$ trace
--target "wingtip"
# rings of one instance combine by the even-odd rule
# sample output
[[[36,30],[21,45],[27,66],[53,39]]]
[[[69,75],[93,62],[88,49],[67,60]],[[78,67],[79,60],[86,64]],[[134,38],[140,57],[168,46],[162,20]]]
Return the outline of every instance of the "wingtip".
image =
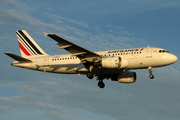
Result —
[[[48,36],[49,33],[43,32],[44,33],[44,37]]]
[[[3,53],[7,55],[11,54],[13,53],[7,52]]]

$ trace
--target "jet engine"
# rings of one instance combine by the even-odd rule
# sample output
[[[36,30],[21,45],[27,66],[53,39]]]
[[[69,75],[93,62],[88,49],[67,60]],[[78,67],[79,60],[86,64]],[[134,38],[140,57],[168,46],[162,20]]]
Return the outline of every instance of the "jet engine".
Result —
[[[114,81],[119,81],[121,83],[134,83],[136,80],[136,73],[134,72],[124,72],[122,73],[121,73],[113,75],[113,77],[111,77],[111,80]]]
[[[126,68],[128,65],[128,61],[125,59],[120,58],[122,57],[109,57],[107,58],[102,58],[101,62],[102,66],[102,67],[107,68],[118,68],[118,69],[122,68]]]

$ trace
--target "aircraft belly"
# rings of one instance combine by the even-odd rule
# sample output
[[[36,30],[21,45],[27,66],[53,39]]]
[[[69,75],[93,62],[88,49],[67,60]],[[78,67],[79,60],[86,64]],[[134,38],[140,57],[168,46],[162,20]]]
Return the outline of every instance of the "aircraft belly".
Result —
[[[104,68],[100,67],[102,68],[97,67],[93,67],[92,71],[91,72],[95,74],[110,74],[122,72],[124,69],[112,68]]]
[[[59,73],[68,74],[77,74],[77,72],[73,69],[69,69],[66,67],[62,67],[60,68],[52,71],[55,73]]]
[[[37,67],[37,69],[38,71],[51,72],[52,70],[53,69],[48,66],[40,66],[42,67]]]
[[[48,66],[50,67],[45,69],[46,70],[47,69],[47,72],[59,73],[66,74],[73,74],[82,73],[86,72],[86,74],[88,70],[85,68],[83,68],[85,67],[78,64],[67,64],[65,65],[54,65]]]

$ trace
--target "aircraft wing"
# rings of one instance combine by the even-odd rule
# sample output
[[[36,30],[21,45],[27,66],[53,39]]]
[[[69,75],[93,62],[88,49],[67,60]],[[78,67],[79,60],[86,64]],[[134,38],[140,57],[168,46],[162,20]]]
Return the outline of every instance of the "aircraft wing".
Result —
[[[59,49],[64,49],[72,54],[72,56],[78,56],[76,57],[80,58],[81,62],[86,62],[84,61],[93,62],[98,62],[100,60],[101,56],[93,52],[91,52],[91,51],[77,45],[68,41],[69,40],[65,40],[65,39],[58,36],[54,34],[49,34],[44,32],[45,36],[48,36],[58,42],[57,45],[61,46],[60,47]]]

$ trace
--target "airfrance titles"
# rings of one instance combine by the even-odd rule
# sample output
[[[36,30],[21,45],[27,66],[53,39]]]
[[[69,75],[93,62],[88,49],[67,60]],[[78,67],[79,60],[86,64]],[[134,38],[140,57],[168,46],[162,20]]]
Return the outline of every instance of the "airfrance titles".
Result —
[[[109,51],[108,54],[111,53],[116,53],[129,52],[135,52],[143,50],[141,49],[127,49],[123,50],[117,50]]]

